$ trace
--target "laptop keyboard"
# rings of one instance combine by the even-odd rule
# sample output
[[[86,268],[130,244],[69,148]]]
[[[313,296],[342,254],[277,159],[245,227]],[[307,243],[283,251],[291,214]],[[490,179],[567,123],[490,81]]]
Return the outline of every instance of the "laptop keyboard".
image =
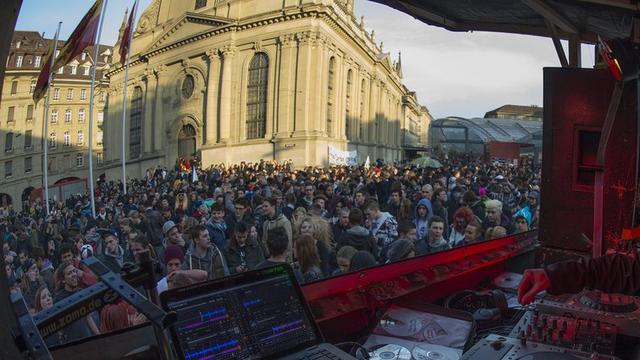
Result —
[[[295,360],[339,360],[342,358],[324,349],[316,349],[311,351],[307,351],[307,353],[301,357],[300,357]]]

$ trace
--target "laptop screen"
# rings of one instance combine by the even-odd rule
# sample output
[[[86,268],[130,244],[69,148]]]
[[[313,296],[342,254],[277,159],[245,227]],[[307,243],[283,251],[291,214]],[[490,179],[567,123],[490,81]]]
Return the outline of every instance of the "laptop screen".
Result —
[[[173,342],[179,356],[188,360],[227,359],[262,359],[289,354],[320,342],[320,337],[291,269],[287,266],[278,266],[250,272],[166,292],[162,294],[162,303],[166,310],[177,312],[177,321],[172,329]]]

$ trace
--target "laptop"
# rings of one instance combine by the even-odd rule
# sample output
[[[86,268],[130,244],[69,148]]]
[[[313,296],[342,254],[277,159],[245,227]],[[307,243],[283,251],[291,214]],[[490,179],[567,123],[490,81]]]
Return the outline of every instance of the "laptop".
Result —
[[[188,360],[231,359],[280,359],[284,360],[315,359],[356,360],[352,356],[332,345],[324,342],[318,327],[313,318],[291,267],[286,264],[270,267],[163,292],[160,296],[163,308],[167,311],[176,311],[177,321],[170,329],[174,349],[179,358]]]

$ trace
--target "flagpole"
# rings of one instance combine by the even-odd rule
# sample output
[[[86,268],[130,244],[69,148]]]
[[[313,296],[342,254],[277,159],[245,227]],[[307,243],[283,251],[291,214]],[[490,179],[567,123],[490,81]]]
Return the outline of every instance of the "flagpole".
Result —
[[[90,194],[92,215],[95,219],[96,214],[95,205],[94,179],[93,172],[93,146],[92,142],[93,120],[94,97],[96,72],[99,58],[100,40],[103,23],[104,21],[105,11],[108,0],[104,0],[101,11],[97,35],[95,43],[94,60],[94,65],[92,70],[90,90],[89,111],[89,132],[88,136],[89,148],[89,154],[88,158],[89,162],[89,176]]]
[[[122,179],[124,194],[127,195],[126,170],[126,148],[125,144],[126,140],[126,125],[127,95],[128,71],[130,58],[131,48],[133,33],[133,23],[134,23],[137,10],[137,6],[138,0],[135,0],[132,11],[130,15],[132,19],[131,23],[131,27],[129,30],[129,35],[127,51],[127,55],[125,63],[125,70],[123,92],[123,101],[122,124],[122,147],[121,151],[122,163]]]
[[[50,92],[53,76],[53,65],[55,61],[55,55],[57,48],[59,34],[62,22],[59,22],[57,30],[54,37],[54,42],[52,50],[51,59],[49,63],[49,75],[47,91],[47,95],[45,101],[43,120],[43,134],[42,138],[43,148],[43,184],[46,209],[46,214],[49,215],[50,211],[49,203],[48,180],[48,114],[50,98]]]

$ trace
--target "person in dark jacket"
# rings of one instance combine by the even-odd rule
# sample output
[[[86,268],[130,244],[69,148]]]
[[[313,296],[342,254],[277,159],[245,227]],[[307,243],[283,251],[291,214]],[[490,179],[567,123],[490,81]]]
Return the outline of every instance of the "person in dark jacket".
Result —
[[[104,244],[103,253],[98,255],[98,259],[104,263],[110,270],[117,274],[119,274],[122,268],[124,261],[124,251],[119,244],[117,235],[112,229],[99,229],[98,232],[102,238]]]
[[[226,234],[227,230],[227,225],[224,219],[225,215],[224,203],[215,203],[212,207],[212,213],[210,218],[205,225],[209,232],[210,237],[212,242],[216,245],[218,249],[226,249],[227,245],[227,238]]]
[[[262,248],[255,239],[250,238],[249,235],[250,225],[245,222],[240,222],[235,225],[234,232],[230,240],[228,248],[225,251],[225,255],[227,260],[227,264],[231,273],[237,273],[244,272],[255,269],[257,265],[265,260],[265,257]]]
[[[354,208],[349,211],[349,222],[350,228],[344,232],[338,240],[337,250],[344,246],[351,246],[358,250],[362,250],[370,252],[374,256],[378,253],[378,249],[376,240],[368,229],[363,226],[362,225],[364,218],[363,212],[359,208]]]
[[[521,304],[525,305],[534,301],[536,295],[544,290],[553,295],[568,293],[577,293],[586,287],[595,289],[610,293],[618,293],[636,295],[640,292],[640,259],[621,254],[610,254],[596,259],[575,261],[566,261],[552,264],[543,269],[532,269],[526,270],[518,290],[518,299]]]
[[[233,233],[237,224],[241,222],[251,222],[251,214],[249,202],[244,198],[239,198],[234,201],[234,213],[225,217],[225,222],[227,226],[227,230],[226,237],[231,240]]]

